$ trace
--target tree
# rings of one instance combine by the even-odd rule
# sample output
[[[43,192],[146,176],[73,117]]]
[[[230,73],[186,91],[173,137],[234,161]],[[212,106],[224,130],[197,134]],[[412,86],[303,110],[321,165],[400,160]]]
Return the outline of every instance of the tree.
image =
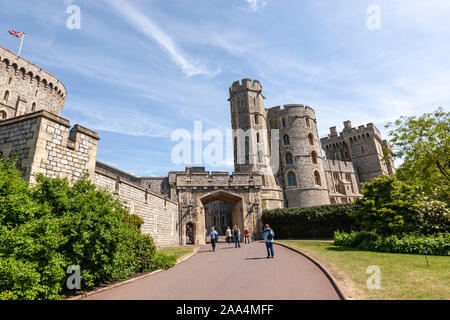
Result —
[[[404,162],[397,172],[397,175],[400,180],[420,187],[422,192],[429,194],[438,192],[438,197],[449,204],[450,166],[450,113],[443,110],[443,108],[439,108],[431,113],[426,113],[419,117],[402,117],[393,123],[389,123],[386,127],[392,129],[389,133],[396,158],[402,158]]]

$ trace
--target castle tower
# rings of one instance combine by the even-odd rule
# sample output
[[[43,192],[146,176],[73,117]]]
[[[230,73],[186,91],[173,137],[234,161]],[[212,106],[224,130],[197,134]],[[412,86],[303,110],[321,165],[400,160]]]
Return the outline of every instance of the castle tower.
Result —
[[[32,63],[21,57],[17,58],[14,52],[0,46],[0,121],[43,110],[59,116],[65,104],[66,92],[64,85],[56,77]]]
[[[284,206],[284,199],[282,190],[275,179],[273,167],[278,171],[278,150],[275,145],[276,151],[272,156],[271,134],[268,129],[267,114],[264,107],[264,97],[262,91],[262,87],[258,80],[244,79],[241,81],[235,81],[229,89],[232,126],[233,132],[234,157],[235,171],[243,173],[255,172],[263,174],[263,207],[268,209],[275,208],[279,208]],[[277,144],[279,137],[275,137]]]
[[[325,160],[321,153],[316,118],[314,110],[307,106],[299,105],[285,105],[283,109],[279,107],[275,107],[268,110],[268,116],[272,128],[279,128],[280,132],[280,164],[279,179],[282,183],[284,188],[287,207],[300,207],[322,205],[330,203],[323,161]]]
[[[392,160],[385,162],[383,148],[391,152],[391,147],[387,141],[382,139],[381,134],[374,124],[370,123],[365,126],[362,125],[357,128],[352,127],[351,121],[345,121],[343,130],[339,135],[335,127],[330,128],[330,134],[326,137],[321,139],[322,146],[326,154],[327,159],[334,160],[340,160],[351,161],[354,166],[360,182],[369,182],[373,179],[383,175],[395,174],[395,168]]]

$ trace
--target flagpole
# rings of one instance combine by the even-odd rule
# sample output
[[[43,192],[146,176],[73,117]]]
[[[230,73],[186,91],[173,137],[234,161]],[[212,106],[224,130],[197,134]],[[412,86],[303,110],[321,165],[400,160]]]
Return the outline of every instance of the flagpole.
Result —
[[[21,42],[19,50],[17,56],[17,58],[19,58],[22,48],[25,36],[25,33],[24,33],[21,39]]]

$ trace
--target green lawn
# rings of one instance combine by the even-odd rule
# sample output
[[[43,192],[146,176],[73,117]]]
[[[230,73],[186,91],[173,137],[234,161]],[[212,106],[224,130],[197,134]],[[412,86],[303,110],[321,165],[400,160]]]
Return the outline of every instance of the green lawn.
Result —
[[[174,255],[177,259],[178,260],[183,257],[193,252],[194,251],[194,247],[190,246],[183,246],[181,247],[174,247],[161,249],[160,251],[168,255]]]
[[[332,241],[284,240],[279,242],[296,247],[318,261],[331,273],[346,296],[350,299],[403,299],[412,300],[421,299],[446,300],[450,299],[450,256],[428,256],[429,268],[423,255],[381,253],[365,251],[351,248],[333,246]],[[381,289],[368,290],[366,282],[370,275],[366,273],[366,268],[373,265],[379,266],[381,273]]]

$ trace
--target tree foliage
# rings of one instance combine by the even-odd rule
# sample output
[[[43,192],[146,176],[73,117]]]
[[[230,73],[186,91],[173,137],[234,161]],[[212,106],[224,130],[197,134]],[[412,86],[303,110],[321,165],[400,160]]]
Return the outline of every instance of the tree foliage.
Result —
[[[141,234],[139,230],[143,220],[136,216],[129,216],[128,211],[108,193],[98,189],[86,177],[79,180],[71,187],[66,179],[52,179],[39,175],[36,184],[31,186],[22,179],[21,174],[15,167],[13,159],[0,159],[0,299],[57,299],[61,297],[67,276],[65,272],[70,265],[79,266],[81,271],[81,282],[84,289],[114,280],[126,278],[134,273],[148,271],[160,268],[160,264],[164,262],[163,268],[168,266],[167,260],[156,254],[156,247],[151,236]]]
[[[430,199],[419,192],[416,186],[399,181],[395,176],[382,176],[369,183],[364,184],[362,191],[363,197],[355,202],[355,210],[348,214],[352,217],[361,225],[362,230],[367,231],[374,232],[382,236],[398,235],[399,236],[413,233],[432,234],[449,231],[449,209],[446,203],[438,200]]]
[[[391,129],[389,133],[392,138],[391,142],[394,149],[394,156],[405,160],[397,172],[399,180],[415,185],[419,186],[422,192],[429,194],[435,193],[440,199],[449,203],[450,179],[450,113],[440,108],[431,113],[426,113],[419,117],[402,117],[393,123],[389,123],[386,127]]]

